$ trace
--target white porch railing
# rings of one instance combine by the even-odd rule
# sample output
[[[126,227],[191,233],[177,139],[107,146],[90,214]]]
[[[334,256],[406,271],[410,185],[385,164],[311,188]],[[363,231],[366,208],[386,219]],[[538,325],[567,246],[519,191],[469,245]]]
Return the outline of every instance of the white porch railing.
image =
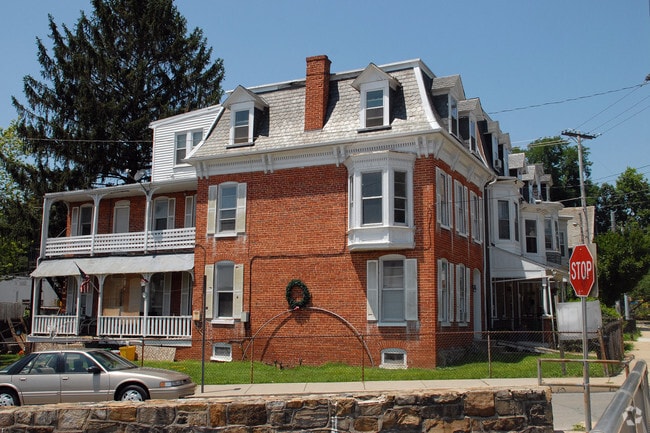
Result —
[[[77,335],[78,333],[78,325],[79,321],[77,317],[72,315],[37,315],[33,317],[31,334],[36,335],[64,336]]]
[[[91,254],[122,252],[136,252],[184,249],[192,249],[195,245],[195,227],[188,228],[161,230],[147,232],[138,232],[90,235],[54,238],[48,238],[46,242],[45,255],[49,257],[73,254]]]
[[[191,316],[156,316],[152,317],[132,316],[100,316],[97,322],[97,335],[101,336],[124,337],[154,337],[191,338]],[[79,336],[79,320],[76,316],[66,315],[37,315],[33,317],[32,335],[39,336]]]
[[[98,335],[103,336],[132,337],[158,337],[187,338],[191,337],[191,316],[157,316],[151,317],[107,316],[103,316],[98,318]]]

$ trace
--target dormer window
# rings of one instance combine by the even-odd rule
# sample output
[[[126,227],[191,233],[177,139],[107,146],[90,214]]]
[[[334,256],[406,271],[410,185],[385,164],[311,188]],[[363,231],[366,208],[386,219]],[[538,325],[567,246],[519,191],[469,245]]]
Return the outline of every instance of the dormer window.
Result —
[[[379,89],[366,92],[366,96],[365,123],[366,127],[384,126],[384,117],[385,119],[384,110],[385,105],[384,102],[384,93],[383,89]]]
[[[398,82],[394,78],[371,63],[353,82],[352,86],[360,92],[361,99],[359,116],[360,120],[360,132],[373,129],[390,127],[390,89],[396,89]]]
[[[177,165],[183,163],[183,161],[196,145],[197,146],[203,138],[203,130],[196,130],[194,131],[186,131],[176,134],[175,141],[175,164]]]
[[[255,127],[268,104],[259,96],[239,85],[226,100],[223,104],[224,108],[230,111],[230,137],[226,148],[235,148],[243,146],[252,146],[258,133]]]
[[[233,144],[239,144],[252,142],[252,137],[249,137],[249,130],[250,132],[249,124],[250,110],[243,110],[235,112],[233,122],[234,120],[233,131]]]

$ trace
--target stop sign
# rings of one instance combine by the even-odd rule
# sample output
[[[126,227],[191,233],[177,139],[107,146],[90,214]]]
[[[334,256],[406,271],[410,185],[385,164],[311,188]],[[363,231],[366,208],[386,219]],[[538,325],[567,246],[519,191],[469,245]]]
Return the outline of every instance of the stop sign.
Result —
[[[594,260],[589,248],[585,245],[577,245],[574,249],[569,262],[570,280],[577,296],[582,297],[587,297],[589,294],[595,282],[595,269]]]

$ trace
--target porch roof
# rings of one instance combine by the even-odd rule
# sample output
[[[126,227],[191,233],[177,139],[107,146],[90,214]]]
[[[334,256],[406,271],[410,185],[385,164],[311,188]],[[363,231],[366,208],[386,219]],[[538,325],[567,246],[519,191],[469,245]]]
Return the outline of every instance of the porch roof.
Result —
[[[565,277],[569,280],[567,270],[563,268],[537,262],[523,256],[495,247],[490,248],[491,275],[492,278],[503,279],[537,279],[545,277],[551,277],[557,280],[560,280]]]
[[[89,275],[134,274],[186,271],[192,270],[194,266],[194,254],[160,254],[147,256],[101,257],[49,260],[43,260],[31,274],[32,278],[39,278],[59,276],[73,276],[80,275],[79,268]]]

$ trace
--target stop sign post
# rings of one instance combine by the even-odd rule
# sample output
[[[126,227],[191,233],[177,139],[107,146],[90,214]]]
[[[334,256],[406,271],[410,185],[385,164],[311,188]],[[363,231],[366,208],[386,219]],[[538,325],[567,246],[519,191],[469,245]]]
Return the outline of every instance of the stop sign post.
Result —
[[[573,287],[575,292],[578,297],[587,297],[589,294],[595,282],[595,268],[594,259],[589,249],[586,245],[577,245],[574,249],[569,262],[569,271],[570,282]]]

